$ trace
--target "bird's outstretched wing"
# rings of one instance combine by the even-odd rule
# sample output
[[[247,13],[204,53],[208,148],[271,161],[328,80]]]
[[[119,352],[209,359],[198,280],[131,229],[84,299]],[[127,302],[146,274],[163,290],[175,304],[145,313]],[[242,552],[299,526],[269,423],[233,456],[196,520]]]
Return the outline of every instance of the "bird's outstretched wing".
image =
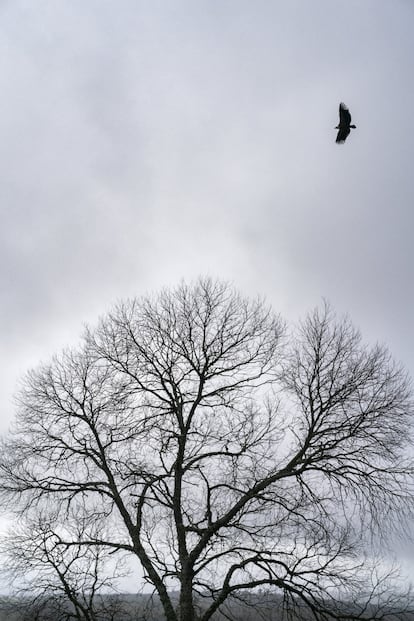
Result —
[[[348,127],[340,127],[336,139],[336,143],[344,143],[346,139],[350,132],[350,128]]]
[[[351,115],[347,106],[342,102],[341,102],[339,106],[339,113],[340,125],[348,125],[348,127],[351,123]]]

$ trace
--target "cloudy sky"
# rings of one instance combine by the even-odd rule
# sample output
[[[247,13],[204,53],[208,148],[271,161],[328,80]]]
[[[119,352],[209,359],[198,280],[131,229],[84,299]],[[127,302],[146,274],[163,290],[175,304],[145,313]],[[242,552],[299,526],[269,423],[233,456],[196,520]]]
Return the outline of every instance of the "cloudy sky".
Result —
[[[159,0],[0,0],[0,171],[1,175],[0,312],[0,431],[6,430],[13,416],[12,394],[23,371],[67,345],[75,344],[85,322],[92,323],[119,298],[144,293],[204,274],[232,280],[244,293],[265,295],[285,317],[295,319],[326,297],[340,313],[347,311],[369,341],[381,340],[414,374],[413,279],[413,229],[414,163],[413,117],[414,1],[408,0]],[[350,108],[357,127],[342,147],[335,144],[338,104],[343,100]]]

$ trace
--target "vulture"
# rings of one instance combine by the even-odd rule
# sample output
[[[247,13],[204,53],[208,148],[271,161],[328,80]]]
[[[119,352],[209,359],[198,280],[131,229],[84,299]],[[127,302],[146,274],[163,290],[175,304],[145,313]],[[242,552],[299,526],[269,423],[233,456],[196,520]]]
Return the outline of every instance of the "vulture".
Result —
[[[356,128],[356,126],[351,123],[351,115],[347,106],[342,102],[341,102],[339,106],[339,124],[334,128],[339,130],[336,139],[336,143],[340,144],[345,142],[346,139],[350,132],[350,128]]]

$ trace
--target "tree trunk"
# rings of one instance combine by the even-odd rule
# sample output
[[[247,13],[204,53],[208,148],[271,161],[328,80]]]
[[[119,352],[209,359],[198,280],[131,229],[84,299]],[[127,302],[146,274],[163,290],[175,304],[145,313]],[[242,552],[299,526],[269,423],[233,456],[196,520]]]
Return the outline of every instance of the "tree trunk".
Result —
[[[193,600],[192,577],[189,575],[184,575],[181,583],[181,587],[179,607],[179,621],[196,621],[195,617]]]

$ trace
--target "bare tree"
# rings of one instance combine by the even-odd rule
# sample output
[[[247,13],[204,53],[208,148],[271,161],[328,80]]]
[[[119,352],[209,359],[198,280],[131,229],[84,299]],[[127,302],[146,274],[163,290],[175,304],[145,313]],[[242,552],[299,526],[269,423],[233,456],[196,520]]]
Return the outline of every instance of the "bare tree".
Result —
[[[108,549],[83,545],[86,523],[83,517],[70,511],[66,514],[63,527],[58,521],[56,513],[41,511],[33,516],[26,516],[3,537],[0,544],[0,554],[2,562],[2,574],[6,577],[13,592],[0,603],[0,609],[5,609],[15,613],[20,611],[22,619],[45,621],[125,621],[129,618],[116,589],[116,581],[126,573],[120,558],[115,564],[108,556]],[[97,530],[98,523],[95,519],[92,529]],[[92,531],[88,528],[89,536]]]
[[[327,306],[310,314],[297,331],[287,336],[283,322],[261,300],[247,301],[224,283],[200,279],[196,284],[162,292],[158,297],[127,301],[102,320],[96,330],[87,331],[81,349],[66,352],[28,375],[21,392],[14,432],[4,441],[0,466],[1,484],[6,502],[22,514],[51,499],[59,500],[62,521],[69,507],[76,507],[93,526],[94,515],[117,521],[118,527],[106,538],[92,529],[84,533],[83,545],[130,553],[139,559],[146,579],[159,595],[167,621],[209,621],[232,598],[245,599],[258,588],[282,594],[286,610],[317,619],[346,618],[380,618],[384,611],[402,612],[405,605],[390,594],[392,574],[374,553],[378,533],[401,524],[413,514],[413,468],[408,456],[413,415],[410,386],[405,373],[381,346],[367,348],[347,318],[339,321]],[[171,597],[171,589],[179,589],[178,605]]]

